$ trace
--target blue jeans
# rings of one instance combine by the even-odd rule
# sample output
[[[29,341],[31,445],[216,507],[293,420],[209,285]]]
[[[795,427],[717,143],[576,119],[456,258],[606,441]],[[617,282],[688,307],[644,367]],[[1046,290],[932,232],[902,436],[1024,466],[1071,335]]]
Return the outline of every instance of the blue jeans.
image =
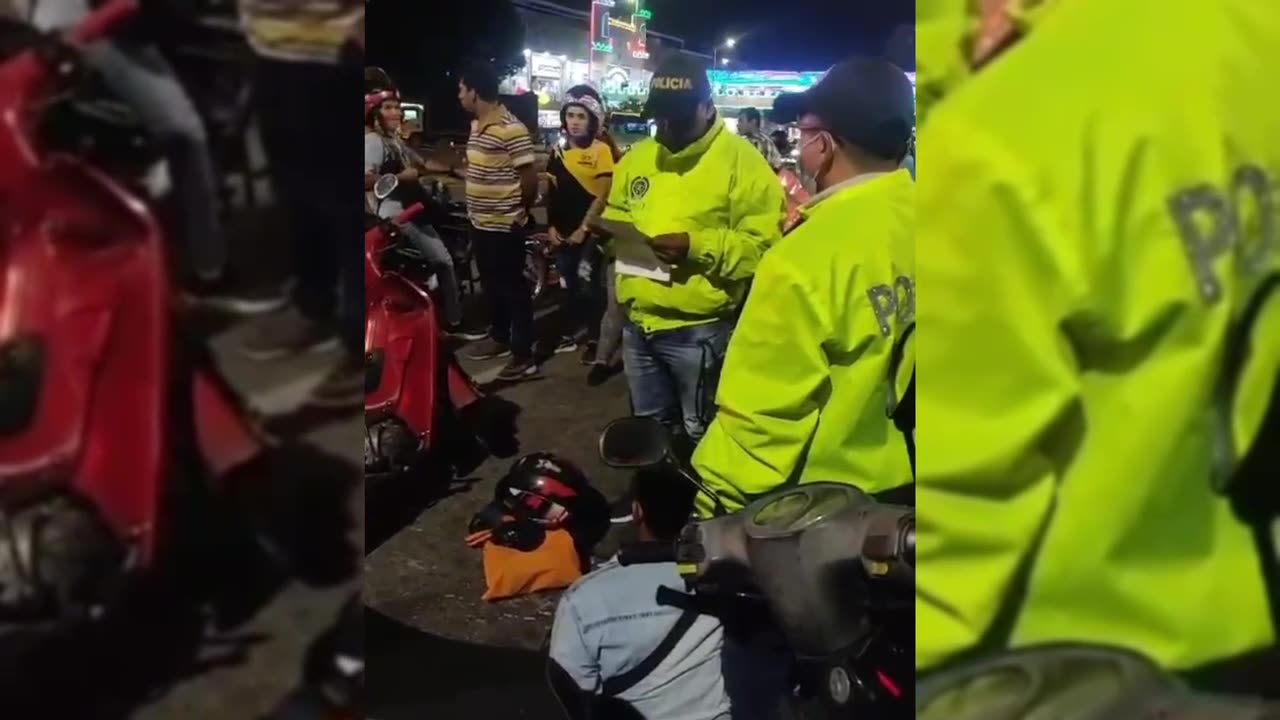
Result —
[[[157,140],[169,160],[179,212],[181,241],[185,246],[184,259],[190,270],[207,279],[216,276],[223,271],[227,260],[227,249],[219,215],[218,181],[208,145],[205,126],[191,99],[164,57],[154,48],[124,48],[111,42],[98,42],[87,47],[84,52],[87,63],[100,74],[108,87],[134,110],[148,133]]]
[[[625,325],[623,333],[623,351],[624,363],[635,415],[657,419],[673,429],[681,429],[692,440],[697,441],[702,437],[715,413],[715,394],[732,327],[729,320],[720,320],[709,323],[647,334],[630,322]]]

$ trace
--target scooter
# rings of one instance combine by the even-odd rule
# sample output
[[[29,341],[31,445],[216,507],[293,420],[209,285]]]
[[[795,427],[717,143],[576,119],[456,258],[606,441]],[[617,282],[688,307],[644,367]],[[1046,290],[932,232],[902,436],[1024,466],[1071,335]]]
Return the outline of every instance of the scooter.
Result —
[[[718,496],[677,460],[667,428],[652,419],[633,417],[612,421],[600,435],[599,455],[608,466],[627,469],[656,468],[679,474],[714,501],[716,516],[688,524],[675,544],[636,543],[622,547],[617,558],[622,565],[675,561],[690,593],[659,587],[657,602],[720,617],[728,633],[774,633],[784,641],[793,660],[793,702],[803,717],[905,718],[914,716],[914,585],[915,519],[912,507],[882,503],[848,484],[818,482],[789,487],[759,499],[740,512],[728,514]]]
[[[422,459],[440,449],[450,419],[482,398],[474,382],[461,367],[442,339],[436,305],[423,279],[419,261],[400,241],[397,226],[411,222],[426,209],[420,202],[392,220],[377,220],[366,230],[365,241],[366,313],[366,380],[364,461],[366,481],[375,483],[411,469]],[[379,179],[374,191],[380,201],[395,189],[395,176],[389,175]]]
[[[4,197],[5,236],[0,261],[0,639],[76,628],[110,616],[137,589],[182,568],[198,566],[222,528],[260,528],[262,544],[290,563],[309,542],[269,523],[298,503],[280,497],[282,488],[310,471],[331,477],[356,470],[335,457],[273,442],[259,432],[201,344],[181,335],[166,263],[167,242],[146,200],[143,175],[154,180],[159,154],[150,152],[137,125],[85,109],[75,98],[84,76],[76,47],[110,35],[137,12],[137,0],[111,0],[66,37],[45,36],[23,26],[6,26],[11,39],[20,34],[24,49],[0,62],[0,197]],[[199,573],[206,579],[214,574],[206,564]]]

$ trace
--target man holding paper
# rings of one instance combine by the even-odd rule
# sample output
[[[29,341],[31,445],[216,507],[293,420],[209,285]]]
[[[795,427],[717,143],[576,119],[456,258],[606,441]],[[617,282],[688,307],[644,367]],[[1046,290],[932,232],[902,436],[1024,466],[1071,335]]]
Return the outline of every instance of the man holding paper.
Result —
[[[657,138],[639,143],[617,165],[607,209],[592,228],[612,238],[616,261],[618,302],[626,309],[628,319],[623,336],[624,362],[635,414],[656,418],[695,441],[702,436],[714,412],[715,389],[734,318],[759,261],[769,247],[779,240],[785,201],[781,185],[769,165],[750,143],[727,131],[714,106],[706,70],[691,56],[676,55],[664,61],[654,75],[644,115],[657,121]]]

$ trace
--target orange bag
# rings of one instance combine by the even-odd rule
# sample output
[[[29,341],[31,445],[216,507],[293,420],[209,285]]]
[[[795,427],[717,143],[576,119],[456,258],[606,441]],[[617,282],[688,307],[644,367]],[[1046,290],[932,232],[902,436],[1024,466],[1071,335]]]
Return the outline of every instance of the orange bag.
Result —
[[[549,590],[566,588],[581,576],[580,561],[572,536],[564,529],[547,530],[545,541],[534,551],[526,552],[484,541],[483,554],[486,590],[481,599],[493,601]]]

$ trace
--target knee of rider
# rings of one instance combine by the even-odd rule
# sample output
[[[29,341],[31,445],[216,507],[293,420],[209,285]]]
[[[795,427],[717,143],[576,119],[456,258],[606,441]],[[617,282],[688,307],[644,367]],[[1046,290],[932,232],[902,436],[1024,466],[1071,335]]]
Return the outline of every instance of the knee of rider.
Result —
[[[189,148],[197,147],[202,149],[208,144],[208,135],[204,124],[198,114],[193,110],[189,112],[174,112],[166,113],[161,126],[156,129],[157,134],[171,143]]]

